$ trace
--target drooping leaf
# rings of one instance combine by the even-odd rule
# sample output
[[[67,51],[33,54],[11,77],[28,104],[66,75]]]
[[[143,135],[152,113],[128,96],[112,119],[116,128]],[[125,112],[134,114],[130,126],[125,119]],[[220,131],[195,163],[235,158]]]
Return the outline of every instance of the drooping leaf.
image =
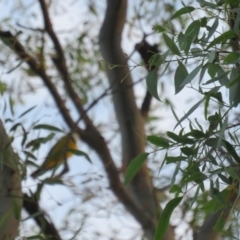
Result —
[[[127,185],[136,174],[142,166],[146,160],[149,154],[150,153],[142,153],[140,154],[133,159],[128,166],[125,174],[124,184]]]
[[[167,34],[163,33],[163,38],[167,46],[172,52],[173,53],[179,56],[181,56],[181,54],[178,48],[174,42],[174,40],[170,38],[169,37]]]
[[[191,156],[196,154],[196,150],[192,148],[187,147],[184,147],[180,148],[181,152],[185,155],[187,156]]]
[[[165,159],[167,164],[174,163],[175,163],[186,160],[188,158],[184,156],[179,156],[175,157],[171,156],[166,156]]]
[[[91,163],[93,162],[91,160],[87,153],[84,152],[77,149],[69,149],[67,150],[73,153],[73,154],[79,156],[83,156]]]
[[[178,197],[169,201],[163,210],[159,220],[158,223],[154,238],[154,240],[162,240],[164,236],[166,231],[169,224],[170,218],[174,209],[179,205],[182,199],[182,197]]]
[[[206,134],[203,132],[199,130],[195,129],[192,129],[194,130],[190,130],[192,131],[184,135],[184,137],[192,136],[193,137],[197,139],[200,139],[206,137]]]
[[[21,118],[22,117],[34,109],[36,106],[34,106],[30,108],[22,113],[18,118]]]
[[[180,9],[176,12],[175,12],[171,18],[171,20],[172,20],[179,17],[180,16],[191,12],[195,10],[195,8],[191,6],[188,6],[184,7]]]
[[[39,124],[35,126],[32,128],[36,130],[37,129],[43,129],[53,131],[59,132],[63,132],[64,131],[59,128],[52,125],[46,124]]]
[[[206,37],[206,42],[211,38],[216,31],[217,28],[219,24],[219,19],[220,18],[216,17],[214,22],[212,26],[209,28],[209,32],[207,38]]]
[[[157,89],[158,87],[157,88],[158,82],[158,78],[157,71],[153,70],[154,71],[150,71],[147,76],[146,81],[147,86],[148,90],[153,97],[160,101],[162,101],[159,98]]]
[[[240,53],[238,52],[232,52],[230,53],[225,57],[223,61],[224,61],[224,64],[231,64],[238,63],[240,60]]]
[[[208,61],[209,63],[213,63],[215,60],[216,56],[216,52],[215,51],[211,51],[209,54]]]
[[[207,49],[208,49],[218,44],[222,44],[226,43],[226,41],[231,39],[235,37],[235,34],[233,30],[231,29],[227,31],[222,34],[218,37],[213,40],[208,46]]]
[[[183,81],[181,85],[180,86],[180,87],[184,87],[184,86],[192,81],[196,76],[202,67],[202,64],[198,66],[188,75],[187,76]]]
[[[178,61],[178,65],[179,64],[177,68],[174,76],[175,90],[175,94],[179,93],[183,88],[182,86],[181,86],[184,79],[188,76],[188,72],[186,68],[182,62],[180,61]]]
[[[157,137],[159,136],[151,135],[153,136],[148,136],[147,139],[148,141],[155,145],[160,147],[167,148],[169,147],[169,141],[166,139],[162,137]]]
[[[167,131],[167,136],[173,140],[179,143],[186,144],[193,144],[194,142],[194,140],[190,138],[184,137],[186,136],[181,136],[169,131]]]
[[[167,30],[163,27],[159,25],[155,25],[153,28],[153,30],[157,31],[159,33],[166,31]]]

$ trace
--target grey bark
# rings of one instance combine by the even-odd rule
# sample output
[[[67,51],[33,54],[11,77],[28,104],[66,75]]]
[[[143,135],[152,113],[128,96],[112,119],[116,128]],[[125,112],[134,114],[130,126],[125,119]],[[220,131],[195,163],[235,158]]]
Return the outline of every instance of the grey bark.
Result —
[[[0,240],[13,240],[18,234],[18,229],[20,220],[20,216],[22,204],[21,178],[18,166],[19,166],[19,161],[18,156],[14,153],[2,123],[0,119],[0,190]]]
[[[122,156],[123,168],[124,170],[133,158],[145,151],[145,138],[144,119],[136,104],[133,89],[128,87],[133,83],[125,55],[124,54],[121,47],[121,38],[122,32],[125,22],[127,6],[127,0],[107,0],[107,8],[104,21],[100,33],[100,49],[106,65],[106,70],[110,86],[112,86],[113,96],[113,102],[120,130],[122,145]],[[129,188],[129,192],[142,210],[150,216],[155,223],[156,227],[157,219],[161,212],[160,208],[153,190],[152,182],[146,165],[144,165],[133,180]],[[166,234],[165,240],[169,240],[174,239],[174,234],[170,227]],[[154,233],[154,229],[150,229],[145,231],[146,236],[151,240],[153,239]]]

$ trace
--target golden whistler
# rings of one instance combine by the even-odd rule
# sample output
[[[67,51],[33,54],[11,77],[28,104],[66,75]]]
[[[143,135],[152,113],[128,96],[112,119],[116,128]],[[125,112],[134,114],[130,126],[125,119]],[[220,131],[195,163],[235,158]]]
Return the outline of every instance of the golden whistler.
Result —
[[[76,133],[68,133],[59,140],[51,149],[42,165],[35,171],[30,175],[34,178],[35,178],[43,174],[49,170],[54,168],[67,161],[67,159],[71,157],[73,154],[72,150],[76,150],[77,148],[77,143],[78,137]]]

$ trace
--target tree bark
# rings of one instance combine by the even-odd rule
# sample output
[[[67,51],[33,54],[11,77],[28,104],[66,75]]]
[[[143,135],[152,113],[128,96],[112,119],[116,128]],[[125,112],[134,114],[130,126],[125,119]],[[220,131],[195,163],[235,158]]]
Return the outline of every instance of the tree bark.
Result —
[[[120,131],[122,144],[122,159],[123,169],[125,169],[134,157],[145,151],[145,138],[144,119],[140,111],[137,107],[134,94],[133,89],[128,87],[133,83],[125,55],[124,54],[121,47],[121,38],[122,32],[125,22],[127,6],[127,0],[107,0],[107,8],[104,21],[100,33],[100,49],[106,64],[106,70],[110,86],[112,86],[113,96],[113,102]],[[139,205],[143,211],[149,215],[153,220],[156,227],[157,220],[161,212],[160,208],[153,190],[151,178],[148,172],[147,165],[145,164],[133,179],[128,189],[131,195]],[[172,229],[169,228],[164,239],[169,240],[174,239],[174,235]],[[154,230],[152,229],[148,231],[144,231],[147,237],[152,240],[154,235]]]
[[[1,138],[0,145],[0,185],[1,189],[0,194],[0,240],[14,240],[18,233],[18,229],[20,220],[22,204],[21,178],[18,166],[19,166],[19,161],[18,156],[14,153],[4,128],[1,119],[0,122],[0,140]]]

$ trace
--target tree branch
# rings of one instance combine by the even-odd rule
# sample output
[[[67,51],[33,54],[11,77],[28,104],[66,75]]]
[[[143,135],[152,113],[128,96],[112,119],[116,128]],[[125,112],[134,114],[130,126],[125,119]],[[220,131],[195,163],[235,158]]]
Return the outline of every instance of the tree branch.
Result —
[[[101,28],[99,37],[101,53],[106,63],[106,69],[110,85],[113,91],[118,93],[113,94],[113,102],[116,114],[116,117],[119,124],[122,143],[122,152],[123,168],[124,170],[134,157],[145,151],[145,137],[144,120],[139,110],[136,105],[134,93],[132,88],[127,89],[126,86],[132,85],[132,80],[128,66],[126,64],[126,58],[121,47],[121,37],[126,15],[127,1],[125,0],[107,0],[107,8],[104,21]],[[132,181],[129,188],[129,192],[134,198],[139,205],[142,211],[149,215],[154,224],[148,229],[144,228],[146,236],[150,239],[153,239],[158,215],[160,211],[158,202],[154,193],[151,179],[146,164],[144,164],[140,171],[136,175]],[[164,239],[174,239],[172,231],[167,231],[166,238]],[[114,67],[109,70],[108,64]],[[138,220],[135,213],[134,217]],[[142,224],[142,220],[138,223]]]
[[[7,45],[14,51],[16,55],[18,55],[20,59],[25,61],[29,66],[43,81],[45,85],[48,89],[50,92],[64,119],[71,129],[74,129],[75,125],[75,124],[70,115],[68,110],[65,105],[63,100],[59,94],[56,87],[55,86],[52,82],[50,78],[46,73],[42,65],[37,63],[37,62],[32,56],[27,53],[21,44],[17,39],[17,38],[12,35],[11,32],[7,31],[0,31],[0,37],[4,42]]]
[[[25,51],[22,45],[18,41],[10,32],[6,32],[0,31],[0,36],[3,40],[8,42],[8,46],[19,56],[21,60],[25,60],[29,66],[43,81],[46,86],[49,90],[59,110],[67,124],[72,131],[76,131],[84,142],[89,145],[89,147],[95,150],[103,163],[109,179],[111,189],[118,199],[135,218],[140,222],[144,229],[149,229],[153,228],[152,231],[154,231],[154,224],[148,214],[142,211],[138,205],[127,192],[124,188],[121,182],[119,177],[119,173],[115,165],[107,145],[103,138],[98,131],[93,125],[88,126],[84,131],[76,125],[69,114],[68,110],[55,87],[52,83],[50,78],[46,74],[44,69],[29,55]]]
[[[65,55],[63,49],[59,40],[52,26],[52,25],[48,10],[45,0],[39,0],[42,12],[46,31],[51,39],[55,48],[56,54],[57,55],[52,57],[52,60],[61,76],[68,94],[71,99],[73,102],[77,110],[82,117],[84,121],[87,125],[92,125],[92,121],[89,119],[88,115],[86,115],[83,107],[82,102],[78,95],[74,89],[71,83],[71,79],[66,62]]]
[[[24,208],[28,213],[35,221],[41,230],[41,231],[45,236],[48,240],[61,240],[61,238],[59,234],[57,229],[55,228],[54,224],[49,222],[44,215],[43,211],[40,208],[38,203],[34,198],[29,196],[26,194],[24,194],[23,197],[23,206]]]
[[[15,239],[18,235],[18,229],[20,220],[22,204],[22,200],[21,179],[19,168],[19,160],[18,156],[14,153],[3,125],[0,119],[0,166],[1,164],[0,171],[0,184],[1,188],[0,193],[0,218],[1,222],[0,227],[0,239],[2,240]]]

